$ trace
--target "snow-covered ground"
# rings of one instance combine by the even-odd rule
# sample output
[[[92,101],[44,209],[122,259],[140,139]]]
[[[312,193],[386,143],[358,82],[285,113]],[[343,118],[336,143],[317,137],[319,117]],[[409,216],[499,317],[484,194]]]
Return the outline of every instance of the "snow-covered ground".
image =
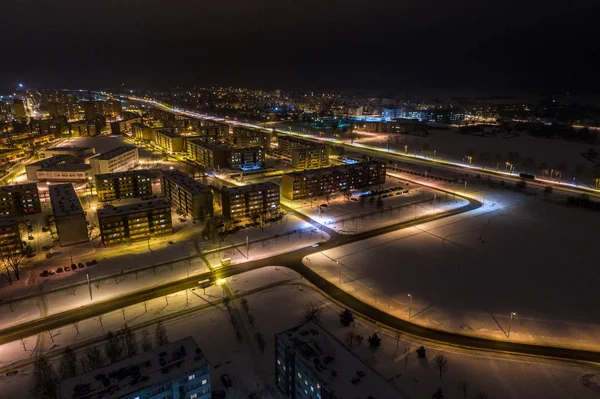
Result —
[[[598,396],[598,369],[592,366],[586,367],[505,355],[499,356],[425,344],[428,358],[420,361],[414,351],[423,343],[382,331],[367,321],[358,318],[352,327],[342,327],[337,319],[341,308],[329,302],[296,274],[284,268],[271,267],[246,273],[227,280],[227,286],[238,295],[268,284],[285,283],[246,295],[250,313],[254,318],[254,327],[250,324],[238,298],[233,301],[233,310],[242,325],[242,341],[238,342],[229,319],[229,314],[223,304],[209,304],[222,297],[221,287],[208,288],[205,296],[199,289],[188,293],[189,307],[198,310],[164,322],[171,341],[191,335],[212,365],[212,388],[227,390],[227,398],[247,398],[250,393],[258,393],[261,398],[284,398],[274,387],[274,334],[290,328],[302,322],[304,310],[310,302],[322,307],[322,325],[345,343],[348,330],[366,337],[376,331],[382,340],[382,346],[374,351],[364,342],[360,345],[354,343],[351,349],[365,362],[376,369],[412,398],[429,398],[438,387],[443,387],[446,399],[456,399],[464,397],[458,388],[459,381],[468,381],[468,398],[481,391],[487,392],[491,398],[534,398],[554,399],[571,398],[590,399]],[[71,326],[52,332],[52,341],[48,334],[37,343],[47,350],[101,337],[109,330],[116,331],[126,322],[131,327],[141,326],[153,330],[152,321],[159,317],[187,309],[185,293],[180,292],[170,298],[168,306],[164,298],[149,301],[146,308],[141,304],[125,309],[125,321],[121,310],[103,316],[102,325],[96,318],[81,322],[77,327]],[[28,366],[12,376],[0,375],[0,390],[2,399],[26,399],[30,390],[32,367]],[[21,357],[31,356],[36,340],[30,337],[26,342],[27,352],[23,351],[21,342],[0,346],[0,353],[4,359],[8,356]],[[448,357],[448,368],[441,380],[433,365],[433,357],[439,353]],[[259,349],[253,336],[259,331],[266,340],[266,348],[263,354]],[[230,374],[233,381],[233,388],[224,388],[220,380],[222,373]],[[409,349],[408,363],[404,358],[405,348]]]
[[[597,338],[600,333],[600,298],[596,294],[600,281],[597,271],[597,236],[591,232],[596,231],[600,218],[598,214],[550,203],[541,196],[534,197],[508,190],[494,190],[481,185],[469,187],[470,193],[480,200],[485,200],[485,205],[477,210],[310,255],[304,263],[345,290],[399,317],[407,318],[412,294],[411,321],[434,328],[498,339],[600,350]],[[515,311],[516,315],[510,323],[510,313]]]
[[[593,186],[593,178],[598,177],[593,174],[593,165],[582,156],[590,148],[594,148],[600,153],[600,146],[571,142],[563,140],[538,138],[523,134],[519,136],[508,138],[481,137],[472,135],[465,135],[458,133],[453,129],[442,130],[438,129],[430,129],[428,137],[419,137],[407,135],[399,135],[398,151],[404,153],[405,139],[408,146],[408,153],[421,155],[424,144],[428,144],[430,152],[436,150],[436,158],[459,162],[471,151],[474,164],[492,168],[496,168],[497,160],[496,154],[500,154],[500,168],[504,168],[504,163],[509,160],[509,152],[518,153],[521,160],[514,162],[515,170],[539,174],[539,165],[545,162],[550,169],[555,168],[562,163],[567,166],[567,170],[563,172],[563,179],[571,181],[574,175],[574,170],[577,164],[583,166],[583,175],[577,179],[583,183]],[[374,142],[371,135],[360,136],[355,142],[387,149],[385,139],[388,135],[380,134]],[[522,161],[528,158],[532,159],[531,165],[524,165]],[[394,144],[394,135],[389,135]]]

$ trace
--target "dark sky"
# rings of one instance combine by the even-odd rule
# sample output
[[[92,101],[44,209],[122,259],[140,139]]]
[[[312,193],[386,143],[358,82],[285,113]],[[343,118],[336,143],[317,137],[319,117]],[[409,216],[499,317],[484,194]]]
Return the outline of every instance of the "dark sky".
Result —
[[[600,32],[597,19],[600,14],[599,0],[552,1],[548,0],[360,0],[49,0],[1,0],[0,15],[0,91],[6,91],[22,80],[30,87],[114,87],[124,82],[126,86],[213,85],[277,88],[325,89],[329,88],[455,91],[507,89],[535,93],[570,92],[594,94],[600,89]]]

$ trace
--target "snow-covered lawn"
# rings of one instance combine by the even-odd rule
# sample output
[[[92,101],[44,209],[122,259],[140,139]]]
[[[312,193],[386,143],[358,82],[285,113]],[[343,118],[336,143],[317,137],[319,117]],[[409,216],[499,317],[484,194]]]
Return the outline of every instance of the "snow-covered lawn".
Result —
[[[337,319],[341,308],[329,302],[296,274],[284,268],[270,267],[239,275],[226,281],[233,293],[239,293],[286,280],[286,284],[266,289],[246,296],[250,313],[255,319],[254,326],[250,325],[239,299],[234,301],[233,308],[242,324],[243,336],[241,342],[237,341],[226,308],[221,304],[206,306],[201,310],[165,322],[170,341],[192,335],[211,364],[213,389],[225,389],[229,398],[246,398],[251,393],[258,392],[260,398],[284,398],[274,388],[274,335],[302,322],[304,310],[310,302],[322,306],[322,325],[344,342],[349,330],[366,337],[376,331],[382,340],[382,346],[374,351],[364,342],[360,345],[354,343],[351,349],[364,361],[376,369],[412,398],[429,398],[438,387],[443,387],[447,399],[463,398],[457,387],[460,381],[468,381],[470,398],[480,391],[486,391],[492,398],[542,398],[546,399],[579,398],[584,399],[598,397],[598,370],[593,367],[573,366],[550,361],[536,361],[510,356],[495,357],[489,354],[434,346],[426,344],[427,358],[423,360],[417,358],[414,350],[423,343],[410,339],[398,338],[359,318],[352,327],[342,327]],[[178,293],[169,299],[169,306],[163,298],[147,302],[147,313],[142,303],[125,310],[125,321],[121,310],[104,316],[102,329],[97,319],[86,320],[78,325],[79,335],[73,325],[52,332],[54,345],[47,334],[44,340],[45,350],[102,336],[109,330],[117,330],[126,322],[133,327],[168,313],[185,309],[185,293]],[[0,375],[0,390],[2,399],[26,399],[30,388],[32,367],[28,366],[15,375]],[[210,287],[206,296],[198,289],[188,295],[190,308],[218,299],[223,295],[219,287]],[[17,342],[0,347],[3,358],[20,353],[30,357],[36,339],[28,338],[28,353],[24,352],[21,343]],[[433,365],[433,358],[438,352],[448,357],[448,370],[440,379]],[[254,337],[260,331],[267,344],[264,354],[259,350]],[[232,388],[224,388],[220,380],[222,373],[230,374],[234,383]],[[409,348],[410,354],[405,364],[404,349]]]
[[[511,324],[510,340],[599,349],[597,337],[600,333],[600,298],[597,294],[600,278],[597,272],[597,235],[593,234],[600,221],[600,215],[549,203],[540,197],[532,197],[505,190],[483,189],[479,186],[474,196],[485,199],[485,206],[470,212],[325,251],[310,256],[307,265],[345,290],[399,317],[408,318],[410,302],[408,295],[412,295],[411,321],[430,327],[498,339],[507,339],[509,324]],[[510,323],[511,311],[517,314]]]

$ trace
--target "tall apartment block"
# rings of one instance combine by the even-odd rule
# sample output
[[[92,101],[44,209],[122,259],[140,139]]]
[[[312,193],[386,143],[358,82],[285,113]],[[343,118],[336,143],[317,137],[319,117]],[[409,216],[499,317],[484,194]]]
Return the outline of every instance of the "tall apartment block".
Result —
[[[373,398],[398,399],[407,397],[403,392],[389,383],[387,379],[355,356],[341,341],[313,321],[275,335],[275,385],[286,398],[299,399],[328,399]]]
[[[374,161],[368,162],[295,172],[283,175],[282,180],[282,195],[286,198],[293,200],[334,194],[342,191],[362,188],[375,185],[380,185],[385,183],[386,175],[386,166],[384,162]]]
[[[94,174],[102,174],[126,171],[132,169],[139,164],[139,157],[138,148],[133,146],[122,146],[101,154],[90,159],[90,164]]]
[[[174,399],[211,399],[210,365],[200,349],[191,337],[173,342],[92,371],[60,382],[59,389],[60,399]]]
[[[161,188],[163,196],[170,202],[172,206],[195,219],[202,218],[213,213],[212,194],[211,189],[198,182],[188,175],[178,170],[163,170],[161,173]]]
[[[20,253],[22,249],[21,244],[21,240],[19,228],[19,223],[17,217],[11,216],[0,217],[0,255]]]
[[[4,186],[0,187],[0,216],[15,216],[15,217],[37,213],[41,212],[41,207],[37,185],[36,183],[30,183],[26,184]]]
[[[138,203],[116,207],[109,206],[99,210],[97,213],[102,241],[105,246],[142,240],[151,237],[173,233],[171,214],[171,207],[168,201],[164,199],[157,199],[159,200],[146,201]]]
[[[185,151],[185,147],[184,138],[178,134],[173,132],[168,129],[155,129],[155,144],[161,148],[168,152],[181,152]]]
[[[280,187],[276,184],[272,182],[261,183],[242,186],[224,188],[221,193],[222,197],[222,205],[223,215],[230,220],[234,220],[241,219],[245,217],[252,217],[256,215],[273,215],[279,213],[280,205]]]
[[[95,175],[96,189],[99,201],[112,201],[125,198],[143,197],[148,195],[152,195],[152,182],[153,172],[149,170],[134,170],[130,171]]]
[[[319,168],[325,167],[329,165],[329,150],[327,146],[323,144],[317,143],[311,141],[289,136],[279,136],[278,140],[280,153],[291,160],[292,166],[296,168],[306,169]]]
[[[49,191],[52,208],[59,241],[61,246],[67,246],[89,241],[87,223],[83,209],[72,184],[58,184],[49,186]]]
[[[190,158],[200,164],[200,165],[216,169],[224,168],[235,169],[244,169],[260,167],[264,161],[265,157],[265,151],[261,147],[239,148],[234,148],[226,144],[212,144],[196,139],[191,139],[187,141],[187,149]]]
[[[266,149],[270,147],[272,133],[264,132],[258,129],[251,129],[243,127],[234,126],[231,140],[234,147],[238,148],[259,147]]]

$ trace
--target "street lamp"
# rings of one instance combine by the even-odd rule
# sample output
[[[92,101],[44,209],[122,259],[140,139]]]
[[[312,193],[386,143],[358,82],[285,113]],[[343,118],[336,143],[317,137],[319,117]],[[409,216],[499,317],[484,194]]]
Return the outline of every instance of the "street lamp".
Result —
[[[516,316],[516,314],[515,312],[511,312],[509,322],[507,337],[508,339],[510,336],[511,329],[511,325],[513,317],[514,316]]]
[[[412,295],[410,294],[408,294],[409,300],[409,320],[411,319],[412,313],[411,315],[412,311]]]

